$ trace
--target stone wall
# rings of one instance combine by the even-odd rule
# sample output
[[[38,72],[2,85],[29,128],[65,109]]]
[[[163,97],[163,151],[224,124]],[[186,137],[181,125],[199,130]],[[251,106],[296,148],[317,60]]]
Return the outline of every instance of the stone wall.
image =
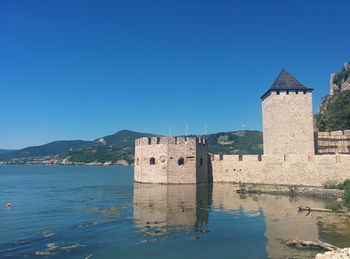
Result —
[[[314,186],[322,186],[326,181],[333,180],[340,182],[350,178],[350,155],[309,155],[305,156],[295,155],[273,155],[269,156],[247,155],[242,156],[234,155],[213,155],[211,160],[212,168],[213,182],[223,182],[275,184],[297,185]]]
[[[207,145],[204,139],[198,138],[172,137],[154,137],[150,138],[140,138],[135,141],[135,168],[134,179],[136,182],[157,183],[193,183],[208,182],[208,152]]]
[[[316,153],[319,154],[350,154],[350,130],[344,130],[344,131],[322,132],[315,133],[316,135],[317,142],[316,149]]]
[[[290,154],[309,155],[314,153],[313,119],[312,110],[312,93],[303,91],[283,91],[279,92],[271,92],[270,95],[263,99],[262,105],[263,123],[263,132],[264,154],[267,155]]]

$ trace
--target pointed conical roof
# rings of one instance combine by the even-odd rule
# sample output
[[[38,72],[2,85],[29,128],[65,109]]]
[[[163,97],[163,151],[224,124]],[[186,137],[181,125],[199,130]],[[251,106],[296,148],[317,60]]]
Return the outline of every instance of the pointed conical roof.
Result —
[[[266,97],[271,91],[278,91],[282,90],[283,91],[291,90],[298,91],[296,90],[305,91],[310,91],[314,90],[306,87],[290,74],[284,69],[282,69],[282,70],[274,82],[269,90],[261,97],[262,99]]]

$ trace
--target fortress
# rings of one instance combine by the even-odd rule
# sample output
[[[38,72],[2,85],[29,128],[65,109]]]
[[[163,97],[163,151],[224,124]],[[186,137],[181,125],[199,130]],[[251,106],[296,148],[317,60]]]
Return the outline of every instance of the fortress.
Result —
[[[214,182],[231,182],[298,185],[320,186],[328,181],[343,181],[350,178],[350,155],[346,154],[325,155],[316,155],[315,150],[312,108],[312,89],[304,86],[285,70],[282,70],[270,89],[262,96],[263,136],[264,155],[209,155],[206,140],[200,138],[166,137],[140,138],[135,141],[135,167],[134,178],[135,182],[175,184]]]

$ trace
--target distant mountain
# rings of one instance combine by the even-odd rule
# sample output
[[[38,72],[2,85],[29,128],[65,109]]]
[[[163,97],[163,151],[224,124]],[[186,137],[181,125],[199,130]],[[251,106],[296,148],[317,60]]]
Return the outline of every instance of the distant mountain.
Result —
[[[96,161],[99,162],[123,160],[127,161],[129,163],[133,163],[134,157],[134,140],[141,137],[149,137],[156,136],[155,134],[134,132],[132,131],[123,130],[116,133],[116,134],[100,138],[92,142],[91,144],[84,147],[65,152],[59,156],[62,159],[67,159],[71,162],[82,162],[87,163]],[[221,154],[262,154],[262,132],[258,131],[235,131],[233,132],[225,132],[213,134],[206,136],[208,140],[208,148],[210,153]]]
[[[46,156],[57,155],[70,149],[73,149],[82,147],[91,143],[90,141],[74,140],[64,140],[62,141],[55,141],[44,145],[28,147],[23,149],[5,153],[0,154],[0,161],[4,161],[17,158],[41,157]]]
[[[127,130],[122,130],[114,134],[99,138],[92,142],[88,145],[84,147],[71,150],[67,151],[63,153],[58,156],[62,159],[67,159],[71,162],[83,162],[87,163],[96,161],[99,162],[111,161],[124,160],[129,163],[133,163],[134,153],[134,147],[135,139],[143,137],[149,137],[156,136],[155,134],[145,133],[136,132]]]
[[[16,150],[12,150],[0,149],[0,154],[11,152],[15,151]]]
[[[207,138],[209,152],[215,154],[263,154],[263,136],[261,131],[245,130],[243,131],[222,132],[208,135],[208,140]]]
[[[0,154],[0,161],[3,161],[20,158],[28,158],[50,156],[58,155],[59,159],[65,159],[71,162],[81,162],[86,163],[98,161],[99,162],[124,160],[129,163],[133,163],[134,157],[134,145],[135,139],[143,137],[152,137],[157,135],[149,133],[143,133],[126,130],[122,130],[114,134],[99,138],[93,141],[83,141],[79,140],[69,141],[56,141],[45,145],[37,146]],[[209,152],[215,154],[262,154],[262,132],[258,131],[250,131],[247,130],[243,131],[222,132],[204,136],[207,138]]]
[[[136,132],[128,130],[122,130],[115,133],[116,134],[106,136],[95,140],[92,145],[121,147],[124,146],[133,146],[135,142],[135,139],[143,137],[148,137],[157,136],[157,135],[149,133],[144,133]]]

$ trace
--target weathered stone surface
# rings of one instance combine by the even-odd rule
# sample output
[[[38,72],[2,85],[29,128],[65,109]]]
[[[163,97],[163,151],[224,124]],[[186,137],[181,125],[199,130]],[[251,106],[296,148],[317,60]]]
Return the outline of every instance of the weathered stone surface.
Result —
[[[275,184],[297,185],[314,186],[321,186],[329,180],[340,182],[350,178],[350,155],[312,155],[308,156],[298,155],[276,155],[274,156],[266,155],[261,156],[261,162],[257,155],[246,155],[241,157],[241,162],[238,155],[225,155],[221,157],[215,154],[212,159],[213,179],[214,182],[233,182]]]
[[[136,140],[135,147],[135,169],[134,179],[136,182],[157,183],[195,183],[208,182],[208,153],[207,144],[204,139],[196,138],[172,137],[154,137],[152,138],[141,138]]]
[[[313,118],[312,111],[312,92],[304,92],[290,91],[287,95],[287,91],[283,91],[278,94],[276,92],[272,92],[267,98],[263,99],[262,105],[263,119],[263,131],[264,153],[266,155],[290,154],[307,155],[314,154]]]

